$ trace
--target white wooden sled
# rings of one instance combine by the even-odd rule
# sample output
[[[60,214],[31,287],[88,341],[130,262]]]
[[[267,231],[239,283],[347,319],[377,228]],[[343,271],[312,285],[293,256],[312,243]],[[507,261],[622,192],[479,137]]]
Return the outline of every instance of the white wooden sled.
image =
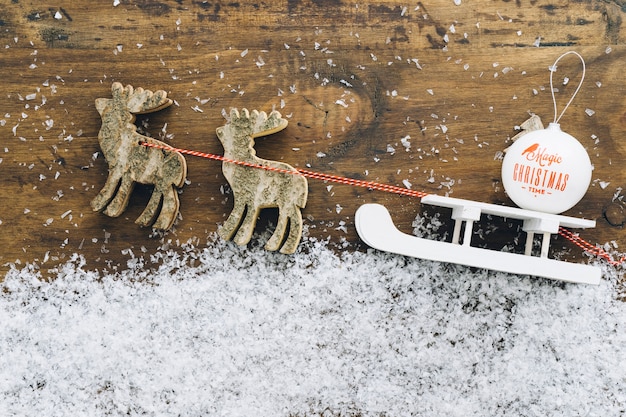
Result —
[[[422,203],[451,208],[455,225],[451,243],[426,239],[403,233],[396,228],[388,211],[384,206],[377,204],[365,204],[358,209],[355,216],[356,229],[361,239],[368,245],[376,249],[413,257],[490,269],[509,273],[530,275],[577,283],[598,284],[601,277],[601,269],[590,265],[565,262],[547,258],[551,234],[558,233],[559,226],[570,228],[595,228],[595,221],[516,208],[433,195],[422,197]],[[480,220],[481,214],[487,214],[523,220],[523,230],[527,233],[527,237],[524,254],[511,253],[479,248],[471,246],[474,222]],[[541,250],[538,256],[533,256],[532,251],[534,235],[539,233],[543,235]],[[461,233],[463,223],[465,223],[462,240]]]

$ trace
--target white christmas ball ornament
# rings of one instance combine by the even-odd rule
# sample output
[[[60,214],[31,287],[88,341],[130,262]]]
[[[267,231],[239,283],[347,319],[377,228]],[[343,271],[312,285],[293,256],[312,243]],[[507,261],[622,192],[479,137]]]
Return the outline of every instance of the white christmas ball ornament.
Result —
[[[561,213],[571,208],[583,198],[591,182],[592,168],[591,162],[585,148],[572,136],[562,131],[558,123],[550,123],[548,128],[529,132],[518,139],[507,151],[502,164],[502,175],[503,185],[509,197],[520,207],[524,209],[556,214]]]

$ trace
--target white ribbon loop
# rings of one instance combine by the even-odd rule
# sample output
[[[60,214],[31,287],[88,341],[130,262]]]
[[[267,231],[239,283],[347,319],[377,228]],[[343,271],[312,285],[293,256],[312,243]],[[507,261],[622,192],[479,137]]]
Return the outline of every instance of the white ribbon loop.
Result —
[[[568,51],[557,58],[553,65],[549,67],[550,73],[550,88],[553,102],[554,106],[554,123],[558,124],[559,121],[579,91],[582,86],[585,77],[586,69],[585,62],[582,56],[578,53],[574,51]],[[578,85],[576,89],[570,99],[565,106],[562,112],[557,116],[557,105],[554,91],[553,82],[553,75],[557,68],[557,63],[563,58],[570,54],[576,55],[580,60],[582,64],[582,75]]]

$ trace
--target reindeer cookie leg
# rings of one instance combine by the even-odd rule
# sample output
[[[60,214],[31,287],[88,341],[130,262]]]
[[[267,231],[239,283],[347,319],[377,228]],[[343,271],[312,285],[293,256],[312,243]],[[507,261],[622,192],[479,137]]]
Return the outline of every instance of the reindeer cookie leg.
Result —
[[[278,219],[277,224],[275,230],[270,238],[265,245],[265,249],[271,251],[275,251],[279,249],[286,233],[289,222],[289,216],[285,212],[285,210],[280,210]]]
[[[176,190],[171,185],[162,189],[155,189],[146,207],[141,214],[136,220],[135,223],[145,227],[152,225],[154,229],[166,230],[172,227],[176,219],[180,204]],[[157,218],[157,213],[161,205],[161,209]]]
[[[177,189],[183,187],[187,173],[187,169],[186,160],[179,153],[173,153],[166,158],[163,167],[163,182],[160,187],[163,198],[162,202],[161,211],[154,224],[154,228],[159,229],[166,230],[172,227],[176,219],[179,212],[180,204]]]
[[[187,168],[185,159],[179,154],[172,153],[164,159],[160,170],[156,170],[149,175],[143,181],[155,184],[153,193],[145,209],[135,222],[142,226],[148,226],[154,222],[153,226],[155,229],[166,230],[170,228],[175,222],[180,205],[179,199],[175,187],[182,187],[186,178]]]
[[[303,224],[301,211],[298,207],[294,207],[289,216],[290,222],[290,229],[288,237],[285,242],[280,251],[281,253],[286,254],[292,254],[296,251],[302,236],[302,230]]]
[[[266,244],[265,249],[272,251],[277,251],[280,247],[280,252],[286,254],[293,254],[296,250],[301,237],[302,227],[302,218],[300,210],[296,207],[296,210],[288,209],[285,207],[280,210],[276,229]],[[288,225],[289,227],[289,233],[287,239],[285,240]]]
[[[236,235],[233,241],[239,245],[245,245],[251,240],[255,225],[260,212],[259,208],[248,205],[248,210],[245,217],[242,222]]]
[[[91,202],[91,206],[93,210],[99,212],[105,209],[105,208],[113,198],[120,181],[121,175],[115,175],[112,171],[108,177],[103,187],[96,197],[93,198]]]
[[[229,216],[222,226],[218,231],[220,237],[225,240],[230,240],[234,236],[237,229],[241,222],[243,215],[245,211],[245,204],[239,202],[239,199],[235,198],[234,206]]]
[[[171,186],[169,189],[154,191],[148,204],[140,216],[136,220],[135,222],[140,225],[146,227],[152,224],[154,229],[165,230],[171,228],[175,221],[180,205],[176,191]],[[161,202],[163,202],[158,217],[156,215]]]
[[[306,204],[308,193],[308,185],[306,179],[302,177],[295,176],[291,178],[291,186],[289,191],[281,194],[282,198],[281,204],[279,204],[279,217],[277,226],[275,232],[267,243],[266,249],[271,250],[278,250],[284,239],[280,252],[286,254],[291,254],[295,252],[300,241],[303,224],[301,210]],[[287,239],[284,238],[287,231],[287,225],[289,225],[289,233]]]
[[[128,173],[124,173],[121,178],[121,182],[119,187],[115,196],[108,205],[104,212],[107,215],[111,217],[119,217],[126,208],[135,184],[130,174]]]
[[[167,230],[174,224],[180,205],[177,192],[171,185],[162,192],[163,198],[163,202],[161,211],[153,226],[156,229]]]
[[[154,191],[153,191],[149,201],[145,208],[140,215],[135,221],[135,223],[141,226],[146,227],[150,226],[154,221],[155,217],[163,196],[162,192],[155,187]]]

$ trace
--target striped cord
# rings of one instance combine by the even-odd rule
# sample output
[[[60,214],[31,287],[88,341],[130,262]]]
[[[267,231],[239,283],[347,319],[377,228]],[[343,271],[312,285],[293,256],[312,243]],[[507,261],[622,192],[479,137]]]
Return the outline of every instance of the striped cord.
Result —
[[[293,175],[301,175],[308,178],[366,188],[381,191],[418,198],[420,199],[428,195],[428,193],[371,181],[367,181],[311,171],[297,168],[293,170],[241,161],[214,154],[190,150],[182,149],[150,142],[141,141],[139,144],[150,148],[154,148],[209,159],[230,163],[242,166],[286,174]],[[559,235],[565,238],[584,251],[600,258],[604,259],[611,265],[615,267],[622,265],[626,260],[626,255],[617,260],[613,259],[611,255],[603,249],[586,241],[578,235],[563,227],[559,227]]]

